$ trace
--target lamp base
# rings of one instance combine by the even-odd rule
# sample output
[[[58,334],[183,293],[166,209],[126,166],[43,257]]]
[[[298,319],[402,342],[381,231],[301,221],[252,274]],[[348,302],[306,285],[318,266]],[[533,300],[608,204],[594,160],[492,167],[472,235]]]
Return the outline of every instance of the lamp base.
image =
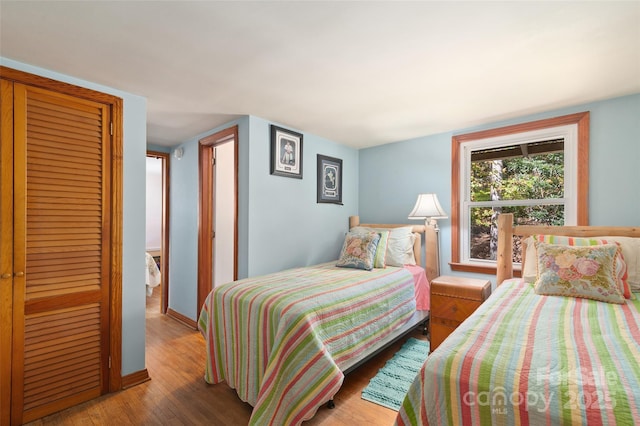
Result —
[[[426,218],[425,221],[425,233],[426,241],[425,248],[427,275],[428,279],[431,280],[439,276],[440,276],[440,255],[439,228],[436,219]]]

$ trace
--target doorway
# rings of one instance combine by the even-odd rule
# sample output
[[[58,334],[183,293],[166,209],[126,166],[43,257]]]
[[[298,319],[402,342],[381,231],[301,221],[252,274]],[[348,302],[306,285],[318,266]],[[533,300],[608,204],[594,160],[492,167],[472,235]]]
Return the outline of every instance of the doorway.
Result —
[[[199,140],[199,230],[198,253],[198,284],[197,311],[198,313],[212,287],[237,279],[238,261],[238,127],[234,126]]]
[[[146,178],[147,182],[146,191],[146,235],[147,271],[146,276],[147,304],[151,301],[158,304],[157,308],[161,313],[166,314],[168,306],[169,284],[169,228],[169,217],[169,154],[155,151],[147,151],[147,158]]]

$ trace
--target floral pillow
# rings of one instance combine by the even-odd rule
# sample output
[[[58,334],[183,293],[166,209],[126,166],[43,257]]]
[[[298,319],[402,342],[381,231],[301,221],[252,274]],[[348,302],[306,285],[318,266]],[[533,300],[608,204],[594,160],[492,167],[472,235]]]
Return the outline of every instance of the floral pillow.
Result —
[[[523,276],[524,282],[534,283],[537,278],[536,248],[534,241],[557,245],[580,246],[590,246],[608,244],[615,244],[619,246],[619,255],[616,262],[616,270],[617,282],[625,298],[630,299],[634,298],[631,292],[630,285],[628,281],[627,264],[624,257],[622,248],[618,242],[610,239],[609,237],[597,238],[574,237],[553,235],[533,235],[527,238],[526,261],[524,267]]]
[[[553,295],[577,297],[621,304],[625,301],[624,297],[617,282],[616,271],[616,262],[619,255],[619,247],[614,244],[609,244],[594,246],[572,246],[548,244],[536,241],[538,274],[535,284],[535,293],[545,295]]]
[[[354,233],[366,234],[374,232],[378,233],[380,237],[377,246],[374,258],[374,268],[386,268],[387,248],[389,239],[390,231],[376,230],[370,228],[356,227],[349,232]]]
[[[342,250],[336,266],[369,270],[373,269],[376,250],[381,236],[376,232],[363,233],[359,232],[349,232],[345,238]]]

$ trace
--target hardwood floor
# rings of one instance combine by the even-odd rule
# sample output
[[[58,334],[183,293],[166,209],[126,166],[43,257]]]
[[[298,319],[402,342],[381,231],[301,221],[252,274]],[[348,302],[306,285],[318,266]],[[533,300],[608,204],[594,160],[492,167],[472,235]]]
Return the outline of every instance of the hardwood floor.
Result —
[[[227,384],[207,385],[203,378],[205,351],[204,341],[199,332],[190,329],[181,323],[159,313],[159,288],[155,288],[153,297],[147,298],[146,341],[146,363],[151,380],[120,392],[109,394],[30,423],[30,425],[223,425],[235,426],[248,424],[252,407],[242,402]],[[334,399],[336,406],[333,410],[323,405],[313,418],[303,425],[369,426],[393,424],[397,412],[361,399],[360,392],[383,365],[399,348],[406,339],[403,339],[345,377],[344,384]],[[412,334],[415,338],[425,338],[417,331]]]

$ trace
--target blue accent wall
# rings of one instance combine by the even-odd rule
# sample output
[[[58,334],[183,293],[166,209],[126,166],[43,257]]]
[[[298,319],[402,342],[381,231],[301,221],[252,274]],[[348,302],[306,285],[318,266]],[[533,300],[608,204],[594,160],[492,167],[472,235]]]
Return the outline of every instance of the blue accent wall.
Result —
[[[169,264],[169,283],[168,308],[196,320],[197,287],[191,283],[197,283],[198,215],[198,151],[197,138],[179,145],[184,151],[181,159],[170,156],[170,191]]]
[[[432,135],[360,150],[360,164],[359,187],[360,195],[359,212],[362,222],[412,222],[406,219],[419,193],[435,192],[446,211],[451,213],[451,137],[455,135],[590,110],[589,206],[590,225],[640,226],[640,94],[631,95],[547,112],[455,131]],[[451,220],[438,220],[440,228],[441,258],[441,274],[452,274],[448,263],[451,258]],[[464,275],[495,280],[495,276],[452,272],[457,275]]]
[[[299,179],[270,175],[270,122],[257,117],[250,117],[251,144],[250,148],[249,226],[248,276],[253,276],[298,266],[310,265],[337,259],[348,227],[348,216],[357,214],[358,204],[358,151],[354,149],[279,123],[274,124],[303,133],[303,179]],[[317,203],[317,154],[343,159],[343,205]]]

